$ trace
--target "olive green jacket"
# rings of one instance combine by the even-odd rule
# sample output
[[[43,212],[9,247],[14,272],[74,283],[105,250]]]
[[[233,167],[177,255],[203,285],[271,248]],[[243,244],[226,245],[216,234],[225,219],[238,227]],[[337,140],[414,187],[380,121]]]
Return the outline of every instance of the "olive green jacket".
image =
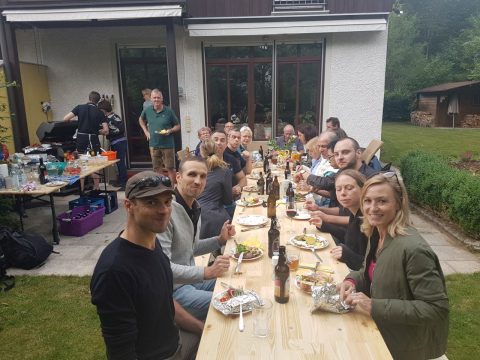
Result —
[[[367,248],[366,256],[363,266],[359,271],[352,272],[346,277],[355,280],[357,291],[363,292],[372,298],[372,317],[376,323],[394,359],[430,359],[438,357],[445,353],[447,344],[449,315],[449,305],[443,273],[436,255],[415,228],[407,227],[407,236],[386,237],[383,247],[377,256],[372,282],[370,283],[366,270],[377,249],[378,241],[372,238]]]

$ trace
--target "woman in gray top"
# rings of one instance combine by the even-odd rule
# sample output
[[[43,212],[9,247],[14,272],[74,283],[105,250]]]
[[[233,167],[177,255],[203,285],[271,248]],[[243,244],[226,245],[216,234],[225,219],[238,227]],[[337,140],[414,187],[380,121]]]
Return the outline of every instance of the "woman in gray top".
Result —
[[[215,151],[216,145],[211,139],[204,141],[200,147],[200,154],[206,161],[208,169],[207,181],[205,189],[197,200],[201,207],[201,221],[200,238],[206,238],[218,235],[225,221],[231,219],[223,205],[228,205],[232,203],[232,174],[227,164],[221,158],[216,155]]]

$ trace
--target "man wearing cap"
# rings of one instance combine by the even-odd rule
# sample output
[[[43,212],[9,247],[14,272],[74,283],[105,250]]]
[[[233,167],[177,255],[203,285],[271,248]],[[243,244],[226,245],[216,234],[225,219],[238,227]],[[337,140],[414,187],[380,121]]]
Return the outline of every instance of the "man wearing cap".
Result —
[[[169,260],[164,254],[155,234],[165,232],[171,215],[173,191],[170,180],[151,171],[144,171],[129,179],[126,185],[124,205],[127,213],[127,225],[119,236],[104,249],[95,267],[90,286],[92,302],[97,308],[107,352],[107,359],[194,359],[199,335],[203,329],[203,323],[194,318],[173,300],[173,280]],[[177,325],[186,331],[179,331]]]
[[[162,245],[162,249],[170,259],[174,283],[174,292],[173,297],[190,313],[198,319],[204,320],[207,315],[216,278],[225,273],[229,267],[229,256],[218,256],[210,267],[196,266],[194,256],[208,254],[226,244],[227,240],[235,234],[235,228],[226,221],[223,226],[219,235],[211,238],[201,239],[199,235],[201,226],[201,210],[196,199],[205,188],[208,170],[204,159],[197,157],[190,157],[183,160],[180,164],[176,179],[175,200],[172,204],[172,216],[165,232],[157,235]]]

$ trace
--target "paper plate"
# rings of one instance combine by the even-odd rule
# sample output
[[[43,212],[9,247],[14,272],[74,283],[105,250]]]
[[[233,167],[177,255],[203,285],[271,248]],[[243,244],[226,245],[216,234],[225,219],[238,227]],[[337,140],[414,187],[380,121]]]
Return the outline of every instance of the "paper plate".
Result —
[[[292,218],[295,220],[308,220],[312,217],[311,216],[309,213],[305,212],[300,212],[302,213],[296,213],[298,214],[294,217]]]
[[[268,222],[268,218],[262,215],[242,215],[244,216],[240,216],[237,218],[237,222],[239,225],[248,226],[257,226],[266,224]]]
[[[305,234],[305,236],[308,236],[315,237],[316,241],[314,245],[308,245],[305,241],[299,240],[298,240],[294,237],[292,237],[289,241],[290,244],[302,249],[306,249],[309,250],[314,249],[316,250],[325,248],[329,246],[329,244],[328,240],[317,234],[313,234],[309,233],[311,234]],[[303,234],[300,234],[296,236],[303,236]]]
[[[255,207],[261,205],[262,205],[263,201],[259,197],[257,202],[249,202],[247,197],[247,199],[245,203],[243,199],[241,199],[237,200],[236,203],[238,206],[247,207]]]
[[[45,184],[45,186],[51,187],[55,187],[62,186],[67,184],[67,182],[61,181],[52,181]]]

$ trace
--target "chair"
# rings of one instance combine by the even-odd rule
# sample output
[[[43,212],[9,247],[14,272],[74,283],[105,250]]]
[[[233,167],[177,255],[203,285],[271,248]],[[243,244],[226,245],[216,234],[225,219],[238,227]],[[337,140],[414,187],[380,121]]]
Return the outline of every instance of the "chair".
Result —
[[[378,150],[383,146],[384,142],[380,140],[376,139],[373,139],[365,149],[362,154],[361,157],[362,162],[368,165]]]

